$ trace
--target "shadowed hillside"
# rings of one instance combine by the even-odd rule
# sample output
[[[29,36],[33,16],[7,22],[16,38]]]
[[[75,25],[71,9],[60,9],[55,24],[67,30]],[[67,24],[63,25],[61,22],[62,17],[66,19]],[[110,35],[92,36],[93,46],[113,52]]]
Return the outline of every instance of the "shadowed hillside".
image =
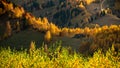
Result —
[[[90,27],[95,27],[95,23],[92,22],[97,21],[100,19],[101,19],[105,21],[100,21],[96,24],[102,25],[100,24],[98,24],[100,23],[108,21],[105,19],[105,20],[103,19],[104,15],[105,17],[106,18],[110,18],[108,17],[105,16],[105,15],[107,14],[111,14],[111,16],[113,19],[111,19],[112,22],[110,23],[115,24],[117,23],[112,23],[117,21],[117,20],[114,19],[114,17],[115,16],[119,17],[119,7],[115,6],[118,5],[119,5],[119,0],[72,0],[74,1],[70,0],[48,0],[50,1],[46,0],[31,0],[23,1],[19,0],[15,1],[13,0],[9,0],[15,3],[20,5],[25,8],[25,10],[30,12],[37,17],[47,17],[49,21],[54,23],[55,24],[60,27],[67,27],[74,28],[79,27],[84,28],[85,26]],[[118,23],[120,21],[117,22]]]

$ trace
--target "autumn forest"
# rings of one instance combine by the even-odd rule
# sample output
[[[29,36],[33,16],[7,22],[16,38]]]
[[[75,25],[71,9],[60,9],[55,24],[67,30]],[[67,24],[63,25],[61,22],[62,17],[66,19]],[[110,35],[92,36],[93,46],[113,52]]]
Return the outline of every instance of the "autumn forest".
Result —
[[[0,58],[0,68],[119,68],[120,66],[120,6],[119,8],[120,1],[118,0],[112,1],[114,0],[48,0],[23,0],[23,2],[20,0],[0,0]]]

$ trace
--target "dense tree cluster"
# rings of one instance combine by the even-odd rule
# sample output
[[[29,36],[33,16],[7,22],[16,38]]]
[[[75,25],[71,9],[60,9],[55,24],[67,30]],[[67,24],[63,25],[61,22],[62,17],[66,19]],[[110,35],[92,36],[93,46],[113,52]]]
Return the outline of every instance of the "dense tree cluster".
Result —
[[[101,49],[102,49],[102,52],[106,52],[107,50],[113,46],[114,47],[116,52],[120,51],[120,26],[118,25],[119,26],[115,25],[110,25],[112,26],[105,26],[97,28],[92,29],[86,28],[88,29],[84,29],[86,30],[85,34],[89,33],[87,34],[90,36],[86,38],[91,41],[85,41],[82,43],[80,44],[83,46],[80,46],[80,52],[84,53],[88,53],[86,54],[90,53],[91,54],[95,52],[96,50]]]

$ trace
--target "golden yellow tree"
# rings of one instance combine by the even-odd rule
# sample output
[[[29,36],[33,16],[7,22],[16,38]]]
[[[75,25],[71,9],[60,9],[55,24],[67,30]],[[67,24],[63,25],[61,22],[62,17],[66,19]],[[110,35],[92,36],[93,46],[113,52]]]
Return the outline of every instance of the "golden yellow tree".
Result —
[[[60,30],[55,24],[51,23],[49,25],[49,29],[52,35],[54,35],[58,36],[60,32]]]
[[[47,31],[44,37],[44,38],[47,43],[50,42],[51,38],[51,32],[49,31]]]
[[[90,29],[87,27],[84,28],[84,33],[87,34],[91,33],[90,32]]]
[[[22,17],[22,16],[25,12],[23,8],[21,7],[15,7],[15,9],[11,11],[14,13],[14,17],[18,17],[16,18]]]
[[[47,18],[45,16],[42,20],[43,23],[49,23]]]
[[[95,1],[96,0],[86,0],[87,5],[88,5]]]
[[[35,46],[35,42],[33,41],[31,41],[29,51],[30,55],[31,54],[35,51],[36,47]]]
[[[80,9],[81,8],[84,8],[85,10],[85,7],[82,2],[79,4]]]
[[[2,4],[3,4],[6,11],[13,10],[13,4],[11,3],[7,3],[3,1],[2,0]]]
[[[68,31],[69,29],[65,27],[65,29],[64,27],[61,31],[61,34],[59,35],[64,36],[68,36]]]

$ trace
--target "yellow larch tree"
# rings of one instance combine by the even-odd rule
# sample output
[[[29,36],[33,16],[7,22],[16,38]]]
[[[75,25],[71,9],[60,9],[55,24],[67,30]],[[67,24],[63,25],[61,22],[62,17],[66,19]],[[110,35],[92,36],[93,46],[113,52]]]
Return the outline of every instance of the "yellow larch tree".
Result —
[[[95,1],[96,0],[86,0],[87,5],[88,5]]]
[[[13,4],[11,3],[5,3],[3,0],[2,3],[3,4],[6,11],[13,10]]]
[[[79,4],[79,7],[85,9],[85,7],[82,2]]]
[[[14,13],[14,17],[18,17],[16,18],[22,17],[22,16],[25,12],[23,8],[21,7],[15,7],[15,9],[11,11]]]
[[[51,38],[51,32],[49,31],[47,31],[44,37],[44,38],[47,43],[50,42]]]
[[[69,29],[65,27],[61,30],[61,36],[68,36],[68,31]]]

